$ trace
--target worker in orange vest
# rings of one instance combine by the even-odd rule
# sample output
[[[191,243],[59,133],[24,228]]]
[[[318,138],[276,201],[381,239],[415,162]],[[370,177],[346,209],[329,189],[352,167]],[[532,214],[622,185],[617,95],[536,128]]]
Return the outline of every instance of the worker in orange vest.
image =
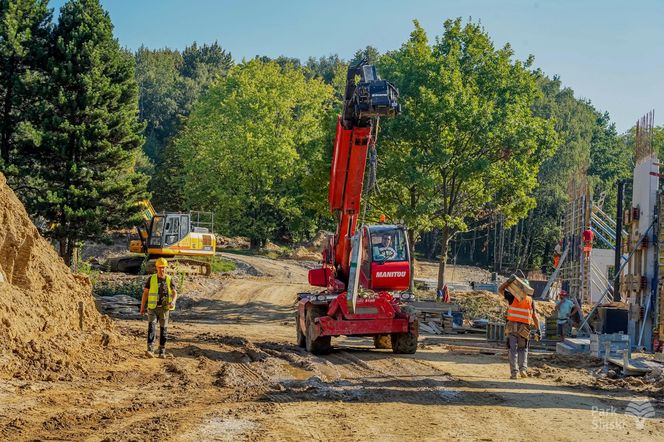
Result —
[[[507,318],[507,323],[505,329],[505,333],[507,340],[508,352],[511,374],[511,379],[516,379],[520,375],[521,378],[528,378],[527,365],[528,349],[530,337],[531,324],[535,325],[536,336],[539,341],[540,335],[540,329],[539,320],[535,310],[535,306],[534,301],[531,296],[526,296],[522,301],[516,297],[506,288],[509,282],[505,282],[499,287],[499,291],[508,303]]]
[[[590,225],[588,225],[586,230],[582,231],[583,246],[584,258],[588,258],[592,250],[592,243],[594,239],[594,234],[592,230]]]
[[[562,253],[562,240],[555,246],[554,250],[553,263],[554,270],[558,268],[558,266]]]

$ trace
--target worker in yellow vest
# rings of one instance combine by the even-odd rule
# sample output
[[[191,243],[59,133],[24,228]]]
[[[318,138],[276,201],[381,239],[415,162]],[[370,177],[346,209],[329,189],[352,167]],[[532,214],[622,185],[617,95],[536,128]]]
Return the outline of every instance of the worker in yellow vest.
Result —
[[[507,338],[508,353],[511,373],[511,379],[517,379],[518,375],[523,378],[528,378],[527,366],[528,350],[531,328],[531,324],[535,326],[536,335],[539,340],[540,334],[540,329],[539,320],[535,308],[535,303],[531,296],[526,296],[521,300],[514,296],[506,287],[507,283],[500,286],[499,291],[508,303],[507,316],[507,323],[505,329],[505,334]]]
[[[148,325],[147,350],[145,354],[149,357],[154,357],[154,343],[156,332],[156,326],[157,320],[159,320],[160,330],[159,349],[158,354],[160,358],[165,358],[166,354],[165,350],[169,317],[169,313],[175,309],[175,305],[177,294],[175,283],[171,277],[165,271],[168,264],[167,259],[160,258],[155,262],[157,273],[152,275],[146,280],[143,291],[140,311],[141,315],[145,314],[147,305]]]

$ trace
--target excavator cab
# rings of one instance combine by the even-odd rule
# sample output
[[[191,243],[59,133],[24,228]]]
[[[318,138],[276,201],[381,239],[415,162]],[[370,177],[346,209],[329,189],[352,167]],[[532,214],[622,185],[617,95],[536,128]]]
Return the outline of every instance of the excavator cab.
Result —
[[[155,215],[151,223],[150,232],[148,242],[150,248],[165,248],[177,243],[188,235],[191,230],[190,225],[190,218],[189,214],[172,213],[174,214]]]
[[[360,285],[365,288],[375,290],[404,291],[408,289],[410,284],[410,257],[406,230],[404,226],[378,224],[380,225],[366,225],[362,227],[362,243],[363,251],[360,266]]]
[[[149,201],[145,200],[142,205],[143,224],[136,226],[138,239],[132,239],[129,244],[129,251],[137,255],[109,259],[109,266],[112,271],[138,271],[144,267],[148,273],[153,270],[155,260],[161,257],[175,260],[180,264],[196,268],[204,274],[209,275],[211,271],[210,258],[214,256],[216,251],[216,238],[214,234],[214,214],[210,212],[192,211],[183,213],[175,212],[157,213]]]

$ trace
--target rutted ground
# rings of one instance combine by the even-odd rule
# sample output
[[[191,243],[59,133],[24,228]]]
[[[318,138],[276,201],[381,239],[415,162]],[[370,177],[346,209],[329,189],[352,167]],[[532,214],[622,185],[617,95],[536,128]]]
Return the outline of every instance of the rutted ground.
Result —
[[[118,329],[125,337],[107,350],[114,353],[107,364],[94,366],[85,376],[54,382],[2,381],[0,387],[0,439],[5,440],[210,440],[456,440],[619,440],[629,436],[644,440],[664,440],[664,412],[655,399],[651,400],[659,417],[644,421],[645,429],[638,430],[633,419],[622,412],[635,397],[626,390],[607,391],[569,387],[546,377],[509,381],[503,356],[458,354],[436,344],[423,345],[416,355],[394,355],[389,351],[370,349],[369,339],[332,340],[338,347],[330,356],[313,357],[294,345],[293,315],[295,292],[308,289],[305,268],[296,263],[235,255],[260,276],[215,277],[214,282],[182,299],[171,329],[170,359],[143,359],[145,323],[137,320],[117,320]],[[616,414],[601,415],[592,409],[616,409]]]

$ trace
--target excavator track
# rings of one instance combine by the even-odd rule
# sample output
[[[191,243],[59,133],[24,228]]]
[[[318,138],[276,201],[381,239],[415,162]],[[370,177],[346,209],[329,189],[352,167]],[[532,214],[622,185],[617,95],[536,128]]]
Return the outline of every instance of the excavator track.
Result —
[[[115,272],[135,274],[151,274],[156,272],[155,265],[157,258],[153,258],[146,260],[146,256],[123,256],[111,258],[107,261],[110,271]],[[211,261],[207,260],[187,257],[179,257],[175,258],[166,258],[172,268],[175,272],[196,275],[202,275],[209,276],[212,270],[211,265]]]
[[[123,256],[110,258],[107,260],[107,264],[111,272],[115,272],[135,274],[140,274],[144,264],[145,260],[145,256],[133,256]]]

